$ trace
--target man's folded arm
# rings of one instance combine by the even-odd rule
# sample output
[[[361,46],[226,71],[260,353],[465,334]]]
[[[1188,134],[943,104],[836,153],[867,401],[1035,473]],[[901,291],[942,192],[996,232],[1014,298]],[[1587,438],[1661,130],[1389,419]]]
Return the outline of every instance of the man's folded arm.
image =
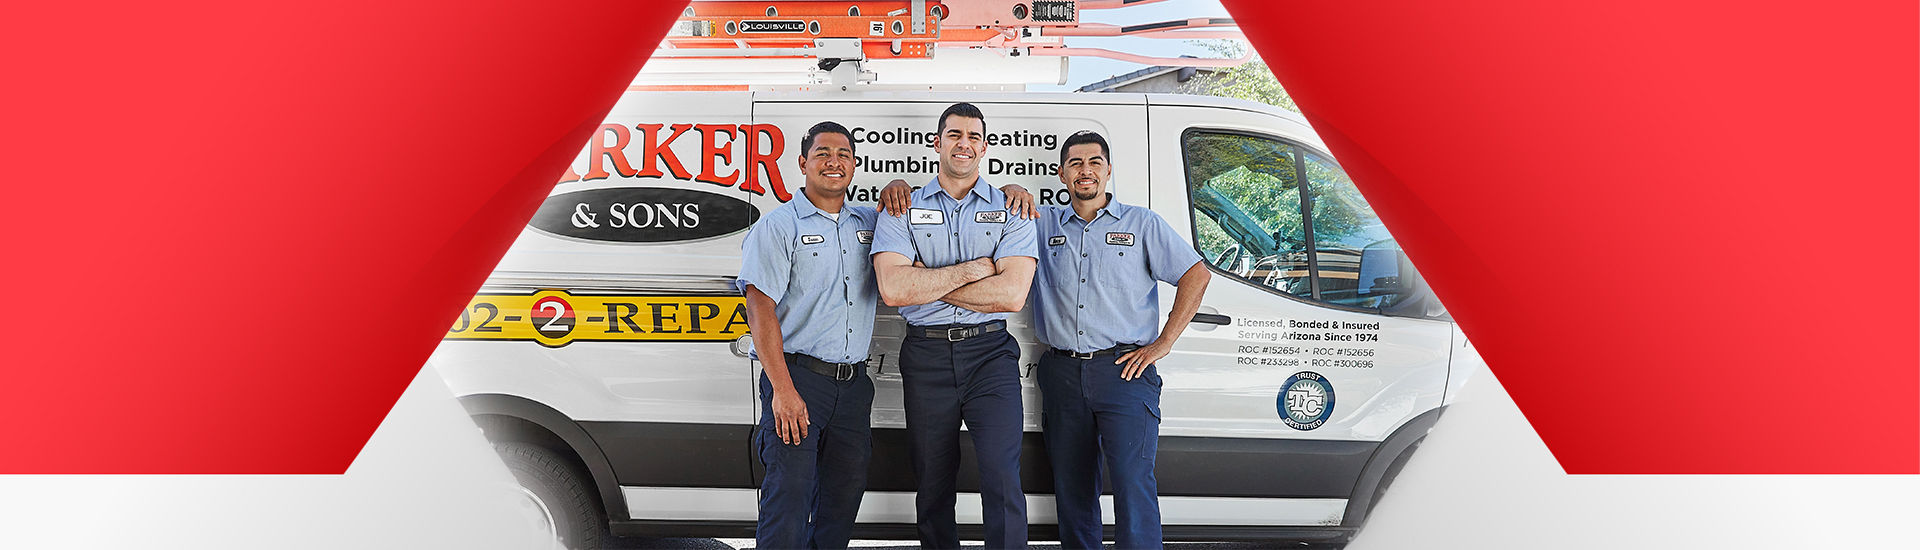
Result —
[[[963,285],[944,295],[939,300],[967,309],[984,313],[1016,312],[1024,307],[1033,280],[1037,262],[1034,258],[1025,256],[1007,256],[996,262],[996,273],[991,276]]]
[[[911,259],[896,252],[879,252],[872,255],[875,274],[883,303],[895,307],[926,304],[938,300],[943,296],[968,283],[973,282],[990,273],[991,267],[983,260],[976,260],[939,268],[916,267]]]

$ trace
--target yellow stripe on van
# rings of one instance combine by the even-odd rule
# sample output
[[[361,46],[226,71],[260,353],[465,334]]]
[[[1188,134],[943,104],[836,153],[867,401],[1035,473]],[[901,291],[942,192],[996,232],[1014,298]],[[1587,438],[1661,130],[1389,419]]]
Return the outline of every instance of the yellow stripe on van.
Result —
[[[530,294],[477,294],[453,323],[444,339],[453,340],[489,340],[532,341],[551,347],[559,347],[575,341],[730,341],[748,333],[743,296],[713,296],[573,295],[563,291],[546,290]]]

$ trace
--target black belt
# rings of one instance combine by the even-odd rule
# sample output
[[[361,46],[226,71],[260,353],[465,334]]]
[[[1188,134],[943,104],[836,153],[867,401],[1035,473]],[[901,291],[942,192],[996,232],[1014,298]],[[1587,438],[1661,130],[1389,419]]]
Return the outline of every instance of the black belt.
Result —
[[[943,339],[950,342],[955,342],[995,332],[1006,330],[1006,323],[1002,321],[992,321],[986,323],[971,325],[956,324],[926,327],[914,326],[910,334],[932,339]]]
[[[1051,351],[1056,354],[1079,359],[1091,359],[1096,356],[1109,354],[1118,355],[1137,350],[1143,346],[1128,344],[1124,344],[1109,348],[1086,353],[1075,352],[1075,351],[1056,348],[1051,348]]]
[[[797,364],[808,370],[821,375],[829,377],[836,381],[847,381],[853,379],[855,375],[863,371],[866,367],[866,361],[850,363],[840,363],[828,362],[808,355],[797,353],[786,353],[785,357],[788,365],[792,366]]]

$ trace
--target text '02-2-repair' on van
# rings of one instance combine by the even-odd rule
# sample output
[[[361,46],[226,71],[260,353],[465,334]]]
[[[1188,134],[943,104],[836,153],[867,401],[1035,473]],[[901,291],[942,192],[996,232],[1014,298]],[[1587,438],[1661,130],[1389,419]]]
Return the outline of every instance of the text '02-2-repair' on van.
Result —
[[[870,205],[893,178],[925,185],[939,168],[930,135],[940,110],[960,100],[978,105],[991,120],[990,154],[980,173],[992,186],[1018,182],[1047,204],[1067,203],[1056,175],[1061,136],[1092,129],[1111,140],[1114,199],[1153,209],[1189,241],[1216,276],[1194,320],[1158,367],[1164,380],[1157,478],[1168,540],[1277,539],[1337,541],[1349,538],[1479,359],[1353,184],[1300,116],[1263,105],[1209,97],[1137,94],[729,93],[630,92],[572,164],[431,359],[565,539],[592,541],[604,534],[751,537],[761,475],[751,440],[760,411],[743,298],[734,288],[745,230],[762,215],[798,197],[794,157],[806,128],[827,119],[852,129],[859,167],[847,198]],[[893,308],[881,307],[871,348],[873,460],[855,534],[864,538],[912,538],[915,498],[897,354],[907,325]],[[1008,325],[1021,344],[1025,432],[1021,464],[1033,539],[1053,538],[1052,484],[1041,440],[1040,397],[1032,372],[1041,351],[1029,314],[1021,312]],[[979,499],[961,496],[958,513],[965,536],[980,536]],[[963,494],[979,491],[967,454],[958,480]],[[1175,293],[1161,292],[1163,316]]]

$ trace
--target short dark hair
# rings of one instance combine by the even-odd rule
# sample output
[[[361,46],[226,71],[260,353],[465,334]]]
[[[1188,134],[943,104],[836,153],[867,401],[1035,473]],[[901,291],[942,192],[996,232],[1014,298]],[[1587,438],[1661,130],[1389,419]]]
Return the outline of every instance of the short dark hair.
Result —
[[[801,157],[811,155],[811,149],[817,135],[824,133],[835,133],[845,136],[848,140],[850,152],[856,150],[853,137],[850,131],[842,125],[831,121],[823,121],[812,126],[807,132],[801,143]]]
[[[969,103],[962,102],[953,104],[946,108],[940,116],[937,126],[936,135],[943,134],[948,117],[956,115],[967,118],[973,118],[982,121],[982,132],[985,132],[986,125],[983,114],[979,108]]]
[[[1068,161],[1068,150],[1073,146],[1091,143],[1098,144],[1101,150],[1101,156],[1106,158],[1108,164],[1112,164],[1108,143],[1101,134],[1090,130],[1082,130],[1069,135],[1062,143],[1059,149],[1060,164],[1063,169]]]

